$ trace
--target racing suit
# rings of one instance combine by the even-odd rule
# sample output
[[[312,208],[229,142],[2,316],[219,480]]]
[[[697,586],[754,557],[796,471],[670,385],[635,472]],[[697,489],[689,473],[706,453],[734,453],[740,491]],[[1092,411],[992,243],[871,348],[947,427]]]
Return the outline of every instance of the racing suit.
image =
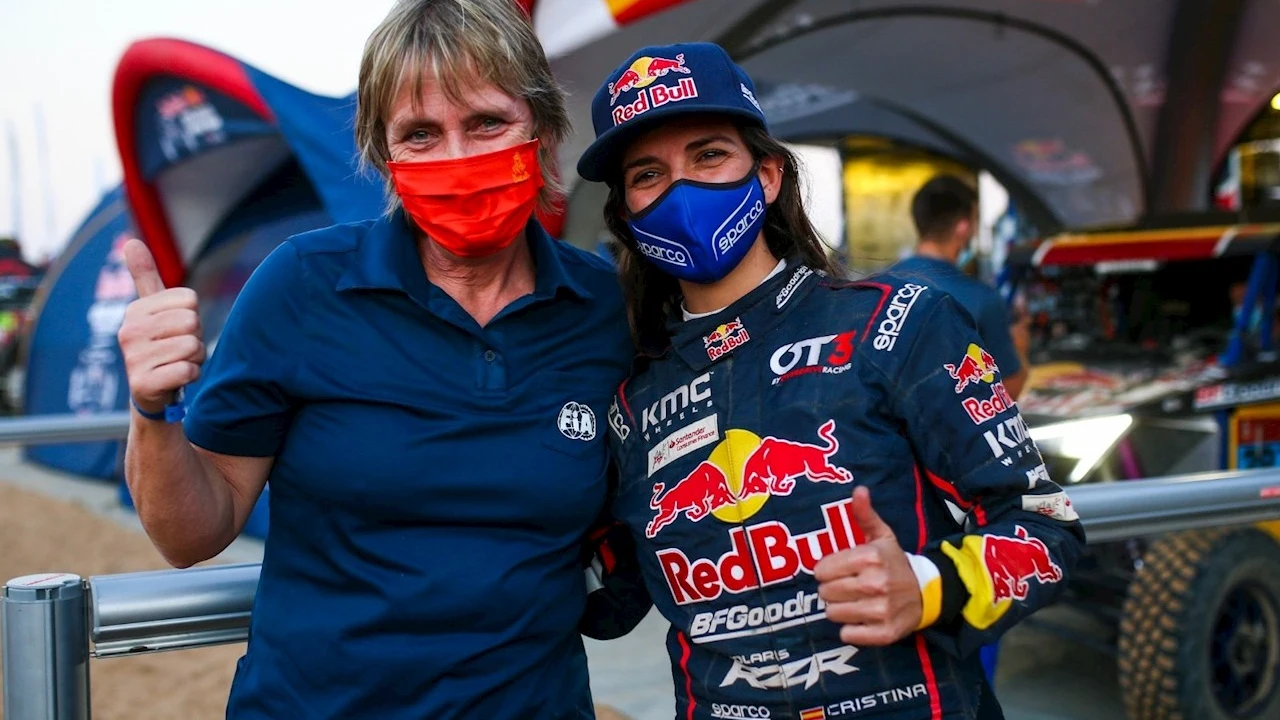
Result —
[[[609,408],[610,441],[620,473],[612,512],[633,534],[648,593],[671,626],[667,642],[673,665],[677,718],[880,718],[936,720],[975,718],[985,679],[975,650],[1057,597],[1083,548],[1084,532],[1066,494],[1051,481],[993,359],[983,350],[973,320],[951,297],[910,276],[885,275],[859,283],[839,282],[796,263],[712,317],[672,324],[672,345],[659,357],[642,357]],[[862,535],[850,511],[854,486],[868,486],[875,511],[891,526],[920,581],[926,626],[890,647],[853,647],[840,641],[838,625],[826,619],[812,571],[820,557],[855,545]]]

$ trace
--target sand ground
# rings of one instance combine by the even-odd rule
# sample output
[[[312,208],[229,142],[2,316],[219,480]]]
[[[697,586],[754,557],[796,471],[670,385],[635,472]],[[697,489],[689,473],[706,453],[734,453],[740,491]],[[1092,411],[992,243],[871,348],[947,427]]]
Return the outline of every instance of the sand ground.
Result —
[[[0,483],[0,578],[6,579],[46,571],[72,572],[85,577],[168,567],[145,537],[79,504]],[[162,653],[90,661],[92,711],[95,720],[171,720],[175,718],[222,718],[236,659],[242,654],[243,645],[229,645],[190,651]]]

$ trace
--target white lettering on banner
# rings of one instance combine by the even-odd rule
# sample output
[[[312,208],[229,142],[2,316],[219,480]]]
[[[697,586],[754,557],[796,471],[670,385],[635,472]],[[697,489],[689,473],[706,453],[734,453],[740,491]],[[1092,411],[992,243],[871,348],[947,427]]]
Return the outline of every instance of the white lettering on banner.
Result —
[[[615,397],[608,410],[608,421],[610,426],[618,437],[620,441],[626,441],[630,433],[630,429],[621,413],[618,399]]]
[[[690,626],[689,635],[694,643],[700,644],[774,632],[825,618],[825,604],[815,592],[798,591],[795,597],[783,601],[760,606],[739,605],[696,614]]]
[[[710,383],[711,373],[706,373],[696,378],[687,385],[682,386],[667,394],[642,412],[642,432],[647,432],[654,426],[682,412],[692,404],[711,400],[711,387],[704,387]]]
[[[733,664],[719,686],[728,687],[740,680],[757,689],[777,689],[800,686],[809,689],[819,682],[823,674],[828,672],[838,675],[845,675],[857,672],[859,668],[847,663],[859,651],[856,647],[845,645],[804,658],[755,667],[751,666],[755,657],[749,658],[734,655]],[[779,659],[786,660],[785,655]]]
[[[772,717],[769,710],[766,706],[711,703],[711,713],[713,718],[728,720],[749,719],[767,719]]]
[[[904,701],[927,697],[928,693],[927,686],[921,682],[913,685],[896,688],[846,700],[823,707],[818,707],[802,711],[800,718],[806,718],[812,716],[822,718],[830,718],[889,705]],[[814,711],[822,711],[821,715]]]
[[[684,251],[671,248],[667,248],[644,242],[638,241],[636,242],[641,253],[652,259],[682,267],[688,267],[688,259],[687,255]]]
[[[849,331],[834,335],[826,335],[786,344],[775,350],[770,359],[770,369],[775,376],[770,384],[777,385],[798,376],[812,373],[833,374],[841,374],[850,369],[854,350],[853,343],[856,338],[856,331]],[[835,340],[835,346],[830,354],[823,359],[822,354],[823,347]]]
[[[649,477],[662,468],[693,451],[719,440],[717,416],[712,415],[674,432],[648,451],[648,473]]]
[[[779,293],[775,299],[777,309],[782,309],[787,303],[795,291],[806,278],[814,273],[808,266],[800,266]]]
[[[908,283],[897,291],[894,297],[890,302],[885,314],[885,319],[880,322],[877,329],[878,333],[873,343],[874,349],[889,351],[893,350],[902,327],[920,294],[929,287]]]
[[[1023,495],[1022,500],[1022,507],[1024,511],[1032,512],[1064,522],[1074,522],[1080,518],[1074,509],[1068,496],[1063,490],[1055,493],[1044,495]]]
[[[966,398],[961,402],[974,425],[981,425],[994,418],[998,415],[1015,406],[1015,402],[1006,389],[1002,382],[993,383],[991,397],[986,399],[972,398]]]
[[[678,605],[714,600],[724,593],[737,594],[791,580],[802,572],[811,575],[821,557],[855,546],[854,530],[857,526],[852,514],[852,498],[822,505],[821,510],[825,525],[814,531],[793,535],[787,525],[775,520],[755,525],[734,527],[728,531],[732,549],[717,559],[704,558],[692,560],[679,548],[661,549],[656,554],[673,598]]]
[[[1251,383],[1235,383],[1204,387],[1194,391],[1194,406],[1198,409],[1220,406],[1228,406],[1280,397],[1280,379],[1269,379]]]
[[[750,226],[764,211],[763,201],[757,200],[755,204],[750,207],[745,215],[738,220],[723,236],[719,236],[717,240],[717,246],[722,254],[732,249]]]
[[[1034,489],[1040,481],[1050,482],[1051,480],[1046,467],[1043,463],[1030,470],[1026,471],[1026,475],[1028,482],[1028,489]]]

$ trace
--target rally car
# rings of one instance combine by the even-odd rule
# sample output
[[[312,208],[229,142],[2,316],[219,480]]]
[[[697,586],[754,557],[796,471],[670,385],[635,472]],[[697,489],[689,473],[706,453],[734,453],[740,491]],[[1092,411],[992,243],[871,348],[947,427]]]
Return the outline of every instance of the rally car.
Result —
[[[1054,236],[1011,251],[1012,296],[1023,300],[1032,320],[1031,376],[1019,402],[1027,427],[997,428],[988,439],[995,446],[1017,447],[1024,431],[1036,440],[1052,478],[1067,488],[1080,483],[1113,482],[1214,470],[1274,466],[1280,456],[1280,365],[1276,350],[1280,332],[1275,302],[1280,271],[1280,223],[1214,224]],[[1280,522],[1249,527],[1190,532],[1090,546],[1064,601],[1106,620],[1111,628],[1127,715],[1136,719],[1231,720],[1280,716]]]

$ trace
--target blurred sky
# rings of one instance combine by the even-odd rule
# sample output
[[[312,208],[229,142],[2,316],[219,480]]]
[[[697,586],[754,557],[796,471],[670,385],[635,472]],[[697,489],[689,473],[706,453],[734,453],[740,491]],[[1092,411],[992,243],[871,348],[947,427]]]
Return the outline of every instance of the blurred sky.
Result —
[[[0,0],[0,235],[17,234],[29,259],[37,260],[58,251],[102,194],[122,180],[110,112],[111,85],[116,63],[131,41],[150,37],[176,37],[210,46],[311,92],[338,96],[354,91],[363,41],[392,5],[393,0],[224,0],[217,2],[182,0]],[[16,141],[21,202],[19,227],[15,228],[10,128]],[[44,129],[42,150],[37,118],[42,116]]]

